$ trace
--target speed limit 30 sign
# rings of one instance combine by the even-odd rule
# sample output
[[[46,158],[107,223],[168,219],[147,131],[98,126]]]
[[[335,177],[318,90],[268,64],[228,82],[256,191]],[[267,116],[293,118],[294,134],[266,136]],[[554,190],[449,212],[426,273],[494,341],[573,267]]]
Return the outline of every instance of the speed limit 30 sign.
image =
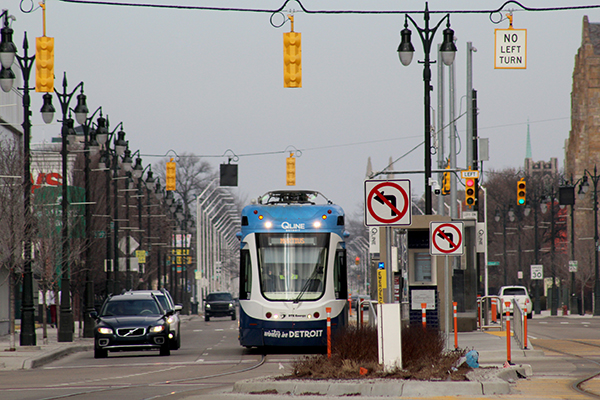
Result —
[[[543,265],[530,265],[531,277],[532,280],[541,280],[544,278],[543,269]]]

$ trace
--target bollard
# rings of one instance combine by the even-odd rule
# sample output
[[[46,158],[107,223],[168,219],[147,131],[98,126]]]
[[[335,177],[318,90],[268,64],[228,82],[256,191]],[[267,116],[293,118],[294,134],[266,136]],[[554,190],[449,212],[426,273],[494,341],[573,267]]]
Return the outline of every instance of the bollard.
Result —
[[[527,311],[528,313],[527,305],[525,305],[524,312],[523,320],[524,332],[524,340],[523,338],[524,344],[524,349],[527,349]]]
[[[331,307],[326,307],[327,321],[327,352],[328,358],[331,358],[331,320],[330,316],[331,312]]]
[[[458,345],[457,326],[457,302],[453,302],[453,306],[454,326],[454,347],[456,351],[458,349]]]
[[[349,310],[349,315],[352,316],[352,308],[351,293],[348,294]]]
[[[364,321],[364,314],[363,305],[364,299],[360,299],[358,300],[359,306],[359,314],[360,318],[359,319],[359,324],[360,322],[359,328],[362,329]]]
[[[496,316],[497,310],[496,299],[492,298],[491,301],[491,306],[492,320],[494,323],[497,322],[497,314]]]
[[[482,310],[481,295],[477,295],[477,306],[478,304],[477,311],[477,316],[478,326],[480,330],[482,329],[481,310]]]
[[[507,360],[508,364],[512,364],[511,361],[511,345],[510,324],[510,314],[509,310],[510,302],[505,302],[506,310],[506,326],[507,348]]]
[[[422,323],[423,329],[426,329],[426,311],[427,303],[421,303],[422,315]]]

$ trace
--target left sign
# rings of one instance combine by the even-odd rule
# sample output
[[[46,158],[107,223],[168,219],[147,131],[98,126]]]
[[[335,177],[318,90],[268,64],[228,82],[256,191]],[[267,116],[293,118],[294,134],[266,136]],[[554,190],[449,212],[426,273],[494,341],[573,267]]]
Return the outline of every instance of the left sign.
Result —
[[[411,225],[411,203],[410,180],[390,180],[386,181],[378,180],[365,180],[364,184],[365,202],[365,226],[407,226]]]

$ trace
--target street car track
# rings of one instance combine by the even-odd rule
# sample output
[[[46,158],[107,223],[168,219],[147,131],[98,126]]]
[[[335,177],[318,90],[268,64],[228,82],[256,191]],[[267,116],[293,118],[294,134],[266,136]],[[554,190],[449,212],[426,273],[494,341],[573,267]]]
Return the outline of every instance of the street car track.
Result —
[[[583,386],[585,383],[589,382],[595,378],[600,377],[600,369],[598,371],[592,374],[574,381],[570,383],[570,388],[580,394],[596,399],[600,399],[600,394],[584,389]],[[552,342],[552,340],[544,340],[544,344],[540,344],[541,340],[535,340],[535,348],[538,348],[585,360],[600,367],[600,361],[597,361],[589,357],[583,356],[572,351],[571,352],[558,349],[547,345],[545,342]],[[596,343],[586,342],[585,340],[577,339],[560,339],[553,342],[571,342],[577,344],[577,345],[588,346],[600,349],[600,344]]]
[[[145,387],[152,387],[168,385],[191,384],[196,381],[221,377],[223,376],[234,375],[255,369],[263,365],[266,360],[266,355],[262,354],[260,360],[256,363],[246,368],[238,370],[203,376],[162,381],[139,384],[132,384],[114,385],[114,381],[109,387],[105,386],[94,386],[92,382],[88,381],[79,384],[71,383],[63,383],[42,388],[12,388],[3,390],[46,390],[50,388],[56,389],[74,386],[87,389],[71,393],[60,395],[40,398],[39,400],[52,400],[84,396],[91,394],[111,392],[126,389]],[[160,394],[145,398],[144,400],[148,400],[162,398],[177,394],[199,390],[198,384],[191,388],[186,388],[182,390],[170,391],[164,394]],[[230,385],[221,383],[208,383],[201,384],[202,388],[209,388]],[[179,366],[172,366],[161,370],[150,372],[157,373],[172,370],[184,366],[184,364]],[[124,377],[138,376],[141,374],[132,374]],[[196,363],[196,365],[202,365],[202,363]]]

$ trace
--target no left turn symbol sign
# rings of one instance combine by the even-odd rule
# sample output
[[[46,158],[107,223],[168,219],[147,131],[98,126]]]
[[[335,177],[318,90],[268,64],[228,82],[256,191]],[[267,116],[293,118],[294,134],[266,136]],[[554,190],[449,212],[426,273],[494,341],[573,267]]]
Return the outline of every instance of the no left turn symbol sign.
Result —
[[[463,241],[463,222],[430,222],[430,255],[462,255],[464,250]]]
[[[410,199],[410,180],[390,180],[386,181],[376,180],[365,180],[365,226],[406,226],[411,224]]]

